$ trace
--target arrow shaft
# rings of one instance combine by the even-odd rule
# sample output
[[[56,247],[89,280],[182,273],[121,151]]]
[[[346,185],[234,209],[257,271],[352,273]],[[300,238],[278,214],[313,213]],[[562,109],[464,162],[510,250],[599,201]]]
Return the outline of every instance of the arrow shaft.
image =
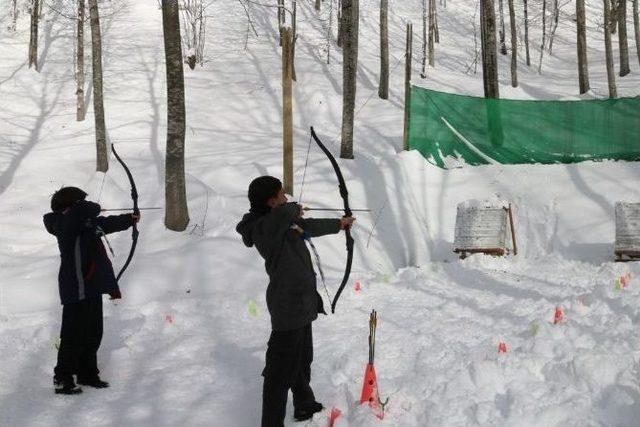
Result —
[[[308,211],[344,211],[344,209],[330,208],[314,208],[304,207],[303,210]],[[369,212],[372,210],[368,209],[351,209],[352,212]]]
[[[113,209],[101,209],[102,212],[113,211],[129,211],[134,209],[132,208],[115,208]],[[149,207],[145,208],[139,208],[139,210],[155,210],[164,209],[161,207]]]

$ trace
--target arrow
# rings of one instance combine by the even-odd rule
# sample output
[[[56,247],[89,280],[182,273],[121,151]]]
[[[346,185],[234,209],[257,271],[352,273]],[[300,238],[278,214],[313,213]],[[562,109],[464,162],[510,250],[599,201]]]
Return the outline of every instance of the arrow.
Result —
[[[131,208],[117,208],[115,209],[101,209],[101,212],[114,211],[127,211],[134,210]],[[155,210],[164,209],[161,207],[149,207],[145,208],[139,208],[139,210]]]
[[[343,209],[329,208],[315,208],[303,207],[303,210],[308,211],[343,211]],[[368,209],[351,209],[352,212],[369,212],[372,210]]]

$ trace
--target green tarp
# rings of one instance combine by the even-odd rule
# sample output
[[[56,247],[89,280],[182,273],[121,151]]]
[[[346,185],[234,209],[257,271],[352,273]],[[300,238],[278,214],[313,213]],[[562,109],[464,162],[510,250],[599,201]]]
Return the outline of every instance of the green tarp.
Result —
[[[601,160],[606,159],[635,161],[640,160],[640,97],[599,100],[571,101],[540,101],[489,99],[443,93],[412,86],[409,125],[409,148],[418,150],[428,161],[445,169],[447,158],[454,157],[472,165],[495,163],[508,164],[543,163],[573,163],[588,160]]]

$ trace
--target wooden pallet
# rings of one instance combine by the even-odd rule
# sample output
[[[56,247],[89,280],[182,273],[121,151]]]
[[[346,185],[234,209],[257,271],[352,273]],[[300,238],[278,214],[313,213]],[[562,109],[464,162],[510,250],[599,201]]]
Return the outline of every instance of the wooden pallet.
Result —
[[[640,251],[623,251],[619,250],[614,252],[616,257],[615,262],[619,262],[640,261]]]
[[[614,247],[615,261],[619,262],[636,261],[640,260],[640,203],[616,202],[615,207],[615,243]]]
[[[498,208],[488,208],[484,211],[491,215],[503,211],[507,214],[499,219],[497,217],[489,218],[485,225],[481,221],[472,226],[463,226],[459,224],[459,221],[470,215],[478,215],[478,211],[475,209],[468,210],[469,213],[461,213],[459,207],[456,219],[456,235],[454,238],[454,247],[453,252],[459,254],[461,259],[465,259],[468,255],[476,253],[481,253],[494,256],[503,256],[509,252],[506,243],[506,236],[509,231],[512,239],[512,253],[517,256],[517,248],[511,203],[508,207]],[[468,234],[458,235],[460,231],[478,233],[478,240],[482,239],[484,242],[473,241],[473,237]],[[482,243],[488,244],[486,247]],[[471,213],[475,210],[476,214]]]
[[[504,256],[506,252],[504,248],[475,248],[473,249],[454,249],[454,253],[458,253],[460,255],[460,259],[464,259],[470,254],[481,253],[494,256]]]

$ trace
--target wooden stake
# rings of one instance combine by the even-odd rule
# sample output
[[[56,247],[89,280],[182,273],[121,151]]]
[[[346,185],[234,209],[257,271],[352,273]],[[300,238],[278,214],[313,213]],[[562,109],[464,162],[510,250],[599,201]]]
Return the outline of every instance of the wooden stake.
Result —
[[[283,186],[285,193],[293,195],[293,128],[292,105],[292,63],[291,59],[292,33],[292,28],[283,28],[282,62],[283,107]]]
[[[405,63],[405,94],[404,117],[403,149],[408,151],[409,147],[408,143],[409,133],[409,116],[411,92],[411,77],[412,55],[412,24],[408,23],[407,25]]]
[[[509,219],[511,232],[514,255],[517,255],[517,248],[516,241],[514,224],[511,205],[509,202],[508,213]]]

